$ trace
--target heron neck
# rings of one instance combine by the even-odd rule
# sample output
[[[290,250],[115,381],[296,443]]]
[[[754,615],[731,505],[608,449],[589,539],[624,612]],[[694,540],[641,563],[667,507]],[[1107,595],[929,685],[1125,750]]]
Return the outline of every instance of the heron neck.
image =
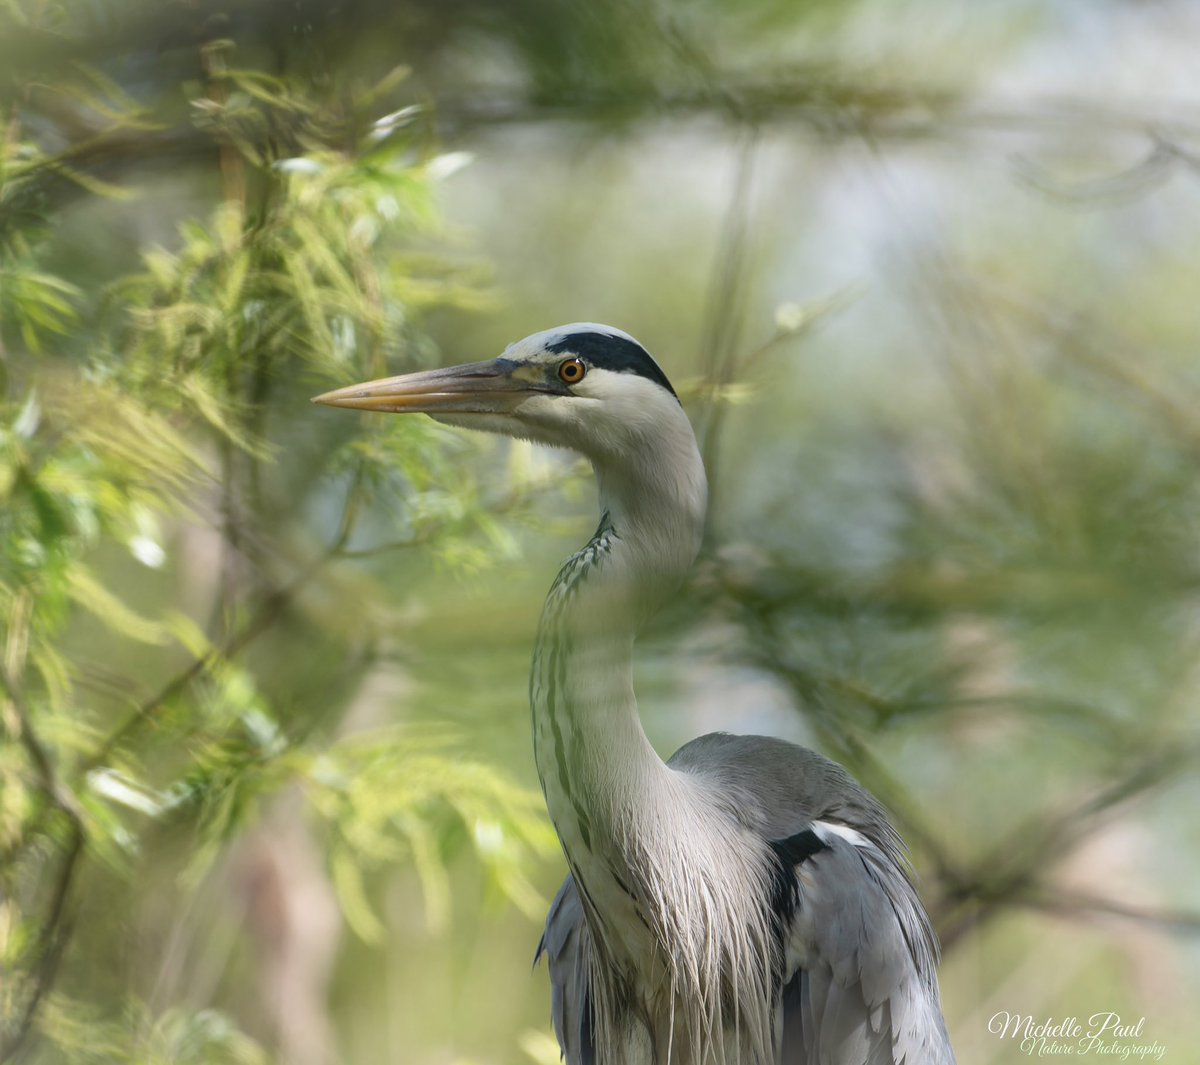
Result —
[[[705,488],[702,465],[689,428],[686,447],[674,459],[664,454],[637,478],[596,463],[602,518],[594,538],[565,563],[546,600],[534,658],[531,693],[536,759],[549,810],[577,875],[584,873],[577,860],[580,854],[610,852],[614,840],[625,834],[629,815],[669,772],[650,744],[641,725],[632,682],[632,653],[637,630],[678,587],[698,552],[703,523]]]
[[[625,622],[636,628],[655,613],[677,590],[699,552],[703,531],[707,489],[702,462],[689,428],[684,446],[647,457],[645,464],[634,474],[622,467],[595,463],[601,511],[617,539],[616,559],[605,575],[613,585],[624,584],[628,593],[627,604],[631,611]]]

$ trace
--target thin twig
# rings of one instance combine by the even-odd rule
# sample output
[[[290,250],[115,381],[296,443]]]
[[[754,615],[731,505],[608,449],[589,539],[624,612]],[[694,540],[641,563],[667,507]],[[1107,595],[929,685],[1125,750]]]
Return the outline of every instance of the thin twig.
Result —
[[[1200,912],[1189,910],[1179,910],[1167,907],[1139,906],[1082,892],[1062,891],[1032,893],[1014,900],[1016,904],[1057,916],[1073,919],[1086,919],[1092,917],[1109,917],[1156,926],[1165,931],[1191,935],[1200,935]]]
[[[717,395],[733,380],[744,307],[743,278],[749,238],[753,178],[759,140],[758,129],[750,126],[739,153],[733,188],[726,211],[714,265],[703,336],[703,365],[706,376]],[[718,461],[721,434],[726,406],[715,397],[710,406],[701,431],[701,448],[708,479],[709,500],[705,541],[710,540],[718,509],[717,500],[720,485]]]
[[[1017,827],[974,864],[973,870],[947,881],[943,901],[933,909],[944,949],[949,949],[968,932],[999,913],[1037,895],[1050,872],[1079,847],[1086,836],[1084,829],[1098,818],[1148,792],[1198,757],[1200,744],[1179,742],[1151,751],[1127,771],[1092,794],[1081,798],[1057,816],[1040,815]]]
[[[32,991],[21,1008],[11,1032],[0,1045],[0,1062],[8,1061],[19,1051],[28,1037],[41,1004],[57,974],[58,966],[70,935],[70,929],[66,922],[67,904],[83,850],[86,836],[82,812],[77,799],[61,779],[48,752],[36,733],[18,681],[4,667],[0,672],[0,678],[18,723],[19,737],[41,781],[42,789],[50,802],[67,818],[68,836],[60,867],[52,888],[45,921],[39,931],[37,944],[33,951],[35,959]]]
[[[362,474],[361,467],[355,475],[347,495],[338,529],[331,543],[303,569],[289,584],[267,595],[246,623],[226,637],[221,643],[194,659],[151,696],[140,702],[126,718],[82,764],[81,769],[85,772],[104,763],[116,748],[135,731],[154,717],[164,706],[215,665],[233,658],[262,633],[268,630],[293,600],[326,564],[341,554],[352,533],[361,507]]]

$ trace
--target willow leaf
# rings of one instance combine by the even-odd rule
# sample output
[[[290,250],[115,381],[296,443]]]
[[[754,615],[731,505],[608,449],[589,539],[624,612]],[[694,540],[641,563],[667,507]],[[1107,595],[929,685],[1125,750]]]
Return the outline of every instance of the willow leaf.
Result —
[[[72,600],[95,616],[109,628],[122,635],[137,642],[153,645],[162,645],[168,641],[168,631],[162,624],[145,618],[132,609],[110,591],[81,563],[76,563],[69,568],[67,575],[70,596]]]
[[[347,921],[358,936],[367,943],[376,944],[384,940],[385,928],[376,916],[367,898],[361,870],[353,854],[343,848],[336,848],[330,856],[330,868],[335,891]]]

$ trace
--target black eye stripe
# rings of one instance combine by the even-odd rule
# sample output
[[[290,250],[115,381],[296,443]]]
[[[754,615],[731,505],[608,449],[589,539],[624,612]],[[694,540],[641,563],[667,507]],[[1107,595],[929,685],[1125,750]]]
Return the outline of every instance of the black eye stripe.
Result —
[[[579,356],[594,368],[624,373],[632,373],[652,381],[664,388],[678,398],[669,380],[648,352],[639,344],[627,338],[596,332],[580,332],[568,334],[547,347],[549,352]]]

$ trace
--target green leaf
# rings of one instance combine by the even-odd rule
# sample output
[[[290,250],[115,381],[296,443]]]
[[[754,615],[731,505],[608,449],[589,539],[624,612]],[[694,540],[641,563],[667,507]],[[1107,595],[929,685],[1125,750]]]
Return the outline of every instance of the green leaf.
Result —
[[[334,848],[330,856],[330,869],[335,890],[340,904],[350,926],[360,938],[369,943],[379,943],[384,939],[385,929],[374,913],[367,899],[361,869],[353,854],[344,848]]]
[[[144,618],[125,604],[121,599],[110,591],[82,564],[76,563],[68,569],[67,578],[70,597],[116,632],[139,643],[161,645],[168,641],[169,634],[164,624]]]

